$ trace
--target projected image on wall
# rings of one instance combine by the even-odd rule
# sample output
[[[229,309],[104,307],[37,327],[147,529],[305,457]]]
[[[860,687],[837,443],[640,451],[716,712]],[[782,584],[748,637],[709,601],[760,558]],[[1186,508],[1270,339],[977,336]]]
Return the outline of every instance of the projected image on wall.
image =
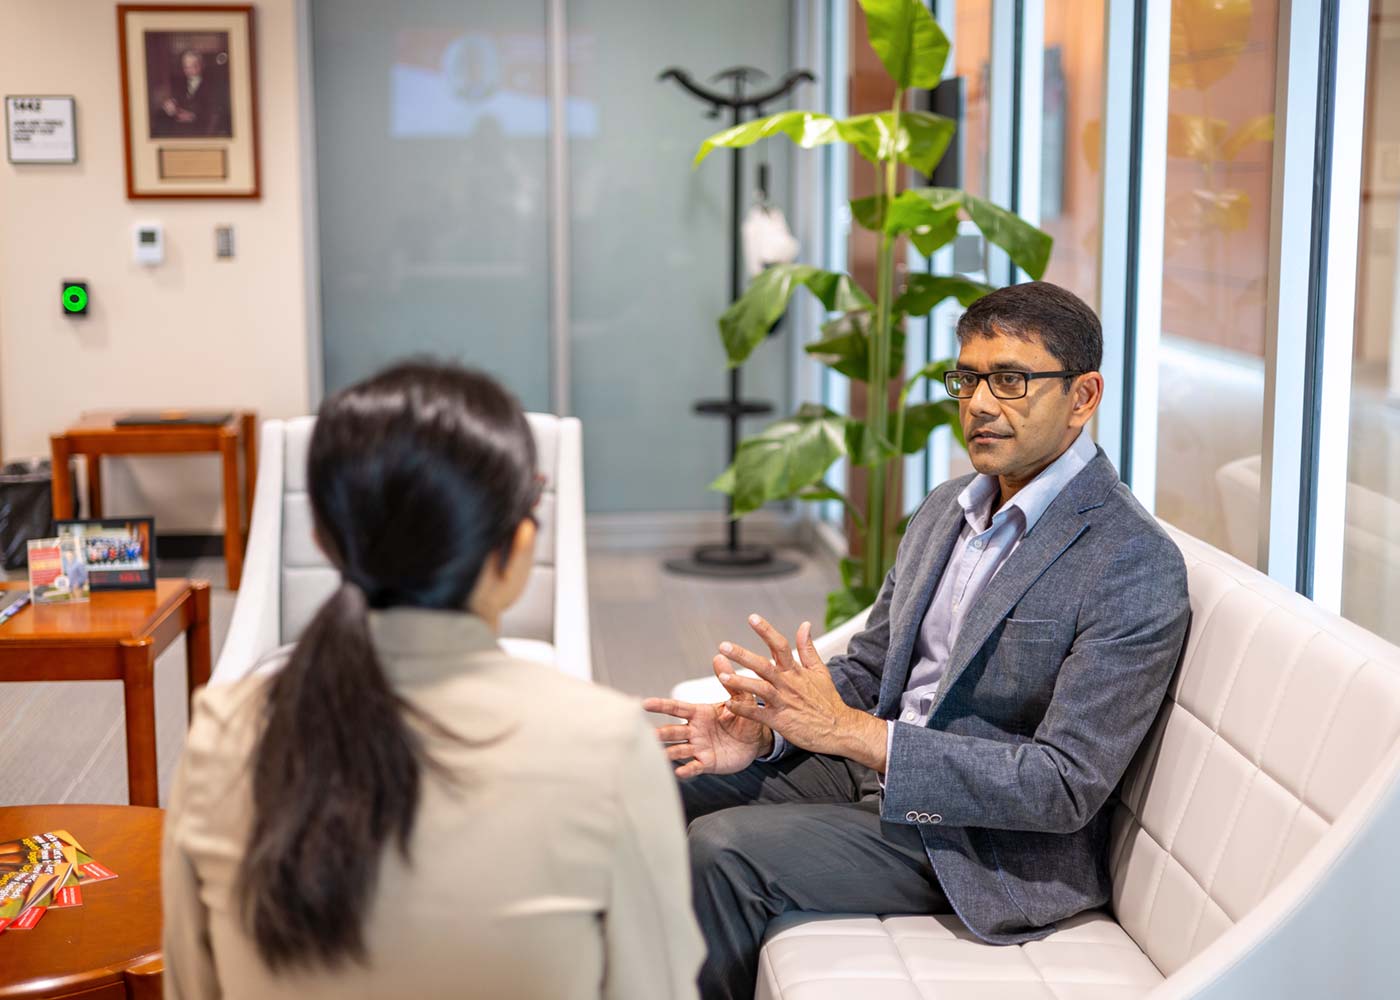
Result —
[[[546,137],[549,125],[546,46],[539,35],[466,32],[452,28],[404,30],[398,34],[391,80],[391,133],[395,138],[472,136],[487,123],[488,131],[510,137]],[[594,137],[598,130],[598,112],[596,102],[571,96],[566,101],[567,131],[571,137]],[[588,51],[590,40],[577,38],[569,43],[570,64]]]

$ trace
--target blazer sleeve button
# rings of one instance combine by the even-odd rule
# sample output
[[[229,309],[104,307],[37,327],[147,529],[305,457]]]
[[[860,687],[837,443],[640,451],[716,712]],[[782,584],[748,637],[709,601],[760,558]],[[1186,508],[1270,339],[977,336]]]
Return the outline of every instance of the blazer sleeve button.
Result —
[[[913,823],[919,821],[919,814],[915,811],[911,810],[905,814],[905,819],[909,822]]]
[[[941,823],[942,819],[941,815],[937,814],[933,814],[929,817],[929,821],[934,824]]]

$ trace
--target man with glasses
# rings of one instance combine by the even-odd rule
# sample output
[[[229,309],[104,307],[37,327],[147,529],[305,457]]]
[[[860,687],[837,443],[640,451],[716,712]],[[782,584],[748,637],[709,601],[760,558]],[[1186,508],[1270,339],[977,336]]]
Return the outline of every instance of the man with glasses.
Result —
[[[1107,854],[1112,794],[1158,711],[1187,633],[1186,569],[1175,545],[1130,493],[1086,429],[1103,396],[1101,326],[1091,308],[1067,290],[1037,281],[1001,289],[973,303],[958,323],[959,359],[944,384],[956,400],[975,473],[943,484],[927,496],[913,517],[867,621],[844,654],[822,664],[803,622],[791,647],[785,636],[757,614],[748,620],[767,648],[762,655],[726,641],[712,663],[731,700],[707,706],[651,698],[645,707],[685,720],[657,730],[684,783],[696,911],[710,951],[700,979],[705,997],[752,996],[762,935],[770,918],[786,911],[904,913],[955,912],[981,940],[1014,944],[1046,936],[1060,920],[1110,900]]]

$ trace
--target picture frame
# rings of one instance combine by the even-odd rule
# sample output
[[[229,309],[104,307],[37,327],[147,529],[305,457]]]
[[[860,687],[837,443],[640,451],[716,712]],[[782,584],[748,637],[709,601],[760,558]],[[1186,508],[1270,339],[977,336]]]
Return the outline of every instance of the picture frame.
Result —
[[[156,579],[156,537],[153,517],[57,520],[55,530],[59,536],[76,536],[82,545],[90,587],[93,592],[120,590],[154,589]]]
[[[207,4],[168,5],[148,4],[118,4],[117,11],[127,198],[132,199],[260,199],[260,176],[254,11],[251,5]]]

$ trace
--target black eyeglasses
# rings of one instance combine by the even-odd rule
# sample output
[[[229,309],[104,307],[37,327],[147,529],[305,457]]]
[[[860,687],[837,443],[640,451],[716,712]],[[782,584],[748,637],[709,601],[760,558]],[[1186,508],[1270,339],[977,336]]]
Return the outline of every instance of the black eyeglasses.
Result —
[[[950,370],[944,374],[945,387],[950,396],[959,399],[968,399],[974,395],[979,381],[985,380],[994,396],[1001,399],[1018,399],[1027,395],[1029,380],[1045,378],[1071,378],[1086,373],[1082,371],[1027,372],[1010,370],[985,373],[962,370]]]

